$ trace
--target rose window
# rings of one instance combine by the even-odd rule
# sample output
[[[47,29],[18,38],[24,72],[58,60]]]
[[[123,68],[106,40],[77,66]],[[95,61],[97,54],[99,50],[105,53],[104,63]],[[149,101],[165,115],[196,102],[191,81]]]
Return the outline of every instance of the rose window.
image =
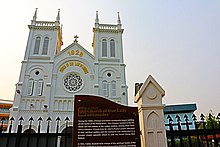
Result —
[[[73,92],[77,91],[81,88],[83,84],[83,80],[82,80],[81,76],[75,73],[72,73],[68,75],[64,78],[64,86],[68,91]]]

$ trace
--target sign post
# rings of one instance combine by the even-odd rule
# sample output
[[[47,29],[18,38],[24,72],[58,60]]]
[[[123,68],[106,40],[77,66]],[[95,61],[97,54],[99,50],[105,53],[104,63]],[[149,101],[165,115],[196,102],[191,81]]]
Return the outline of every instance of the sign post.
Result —
[[[137,107],[130,107],[121,105],[101,97],[86,95],[75,95],[74,112],[73,147],[87,147],[87,146],[91,147],[112,146],[126,146],[139,147],[141,146],[140,141],[140,133],[139,124],[138,111]]]

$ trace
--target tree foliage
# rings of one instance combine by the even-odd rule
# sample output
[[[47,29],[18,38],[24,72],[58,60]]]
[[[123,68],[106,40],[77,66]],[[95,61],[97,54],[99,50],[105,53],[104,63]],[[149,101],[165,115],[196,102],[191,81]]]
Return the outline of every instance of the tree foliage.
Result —
[[[213,115],[210,113],[206,116],[204,116],[204,120],[202,114],[201,117],[202,122],[199,127],[199,129],[204,129],[204,124],[206,129],[211,129],[218,128],[219,127],[217,118]]]

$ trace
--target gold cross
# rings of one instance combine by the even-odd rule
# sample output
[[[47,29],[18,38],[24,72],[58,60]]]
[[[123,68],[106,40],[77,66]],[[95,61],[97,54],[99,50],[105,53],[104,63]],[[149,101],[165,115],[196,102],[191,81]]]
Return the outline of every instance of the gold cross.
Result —
[[[80,38],[76,35],[73,37],[75,38],[74,43],[76,42],[77,44],[78,40],[76,39]]]

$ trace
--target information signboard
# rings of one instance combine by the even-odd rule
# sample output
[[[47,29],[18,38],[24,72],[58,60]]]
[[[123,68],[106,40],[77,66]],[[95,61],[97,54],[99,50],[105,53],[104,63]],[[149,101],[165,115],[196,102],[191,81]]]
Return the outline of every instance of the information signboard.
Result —
[[[138,111],[137,107],[132,107],[124,106],[114,102],[101,97],[86,95],[76,95],[74,103],[74,112],[73,147],[99,147],[106,146],[117,147],[121,146],[125,147],[129,146],[130,147],[140,147],[140,133],[139,124]]]

